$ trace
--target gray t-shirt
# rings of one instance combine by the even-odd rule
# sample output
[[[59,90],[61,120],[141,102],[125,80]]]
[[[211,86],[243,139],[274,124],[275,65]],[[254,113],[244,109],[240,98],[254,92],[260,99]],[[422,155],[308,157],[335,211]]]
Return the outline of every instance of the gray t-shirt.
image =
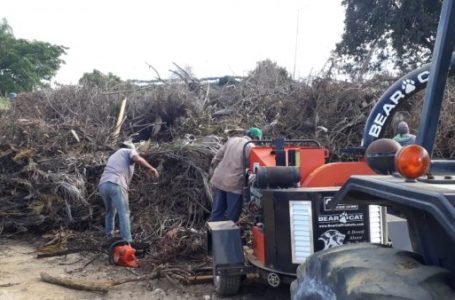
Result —
[[[137,151],[132,149],[123,148],[118,150],[113,154],[109,158],[103,173],[101,177],[99,185],[106,182],[111,182],[119,185],[127,190],[132,177],[134,172],[134,162],[132,158],[136,155],[138,155]]]
[[[243,155],[244,145],[252,139],[246,136],[244,137],[235,137],[229,138],[227,142],[221,147],[213,158],[213,162],[218,164],[211,179],[211,184],[222,191],[229,192],[236,194],[242,194],[242,190],[245,170],[245,166],[243,164]],[[253,145],[250,143],[246,150],[247,158],[249,155],[249,151]]]

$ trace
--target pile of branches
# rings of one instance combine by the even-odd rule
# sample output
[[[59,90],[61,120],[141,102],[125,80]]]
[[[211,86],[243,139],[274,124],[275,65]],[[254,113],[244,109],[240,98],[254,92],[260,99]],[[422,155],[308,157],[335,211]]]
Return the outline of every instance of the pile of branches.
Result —
[[[205,232],[205,223],[208,218],[211,207],[211,187],[209,183],[208,171],[212,157],[220,145],[217,138],[197,141],[191,140],[181,140],[171,144],[162,145],[157,149],[150,151],[142,151],[146,159],[156,166],[160,174],[159,179],[152,179],[141,170],[138,171],[132,181],[130,193],[130,205],[132,212],[132,232],[135,240],[150,242],[155,252],[160,256],[161,260],[167,261],[178,255],[189,255],[200,252],[204,248]]]
[[[88,229],[93,226],[103,226],[104,204],[96,190],[107,157],[115,149],[102,151],[88,151],[91,140],[78,135],[79,127],[74,124],[49,124],[36,119],[19,119],[14,122],[11,138],[2,140],[0,149],[0,232],[45,232],[60,228],[70,228],[76,230]],[[170,259],[179,254],[189,254],[202,248],[201,231],[210,210],[211,192],[207,173],[211,159],[221,144],[217,138],[205,140],[182,139],[171,144],[156,145],[149,142],[140,145],[140,151],[144,157],[157,167],[161,175],[159,180],[153,179],[139,168],[132,180],[129,193],[133,235],[136,241],[144,241],[154,246],[154,252]],[[173,236],[168,244],[160,242],[163,238]],[[9,132],[5,125],[2,132]]]
[[[85,155],[80,152],[79,145],[71,148],[74,138],[71,134],[64,133],[70,126],[50,126],[40,120],[27,120],[23,119],[15,120],[7,118],[12,123],[2,122],[0,127],[3,133],[11,132],[8,139],[4,136],[0,146],[0,183],[2,187],[0,191],[0,230],[24,232],[40,227],[44,230],[59,226],[67,226],[91,219],[92,209],[88,201],[88,192],[84,165],[96,163],[94,157]],[[65,149],[70,151],[64,153]]]
[[[242,80],[226,80],[218,82],[200,82],[186,73],[181,75],[183,82],[164,82],[159,85],[136,86],[129,83],[108,91],[92,85],[64,86],[53,89],[20,94],[12,108],[1,116],[0,123],[0,233],[43,232],[63,228],[78,230],[102,228],[104,221],[104,206],[96,188],[107,158],[117,149],[116,143],[123,139],[131,139],[138,143],[141,154],[161,173],[160,179],[153,179],[137,168],[129,191],[132,229],[135,240],[148,242],[162,258],[171,259],[177,255],[190,255],[202,249],[204,225],[211,208],[211,189],[207,172],[214,153],[232,132],[239,133],[251,126],[263,128],[266,139],[281,137],[292,139],[315,138],[333,153],[332,159],[341,159],[340,149],[359,145],[366,120],[375,102],[394,80],[390,78],[378,77],[364,83],[336,81],[330,78],[314,78],[305,82],[292,80],[285,70],[270,61],[258,63],[258,67]],[[439,131],[435,152],[437,156],[451,157],[455,150],[454,137],[455,131],[453,86],[450,82]],[[416,131],[423,97],[421,92],[399,115],[410,123],[410,127]],[[120,114],[125,98],[126,102],[125,114]]]

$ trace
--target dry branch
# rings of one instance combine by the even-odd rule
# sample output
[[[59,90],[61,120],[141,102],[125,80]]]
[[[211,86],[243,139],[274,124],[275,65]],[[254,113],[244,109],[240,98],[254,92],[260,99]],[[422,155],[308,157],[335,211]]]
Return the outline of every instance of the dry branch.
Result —
[[[19,283],[8,283],[4,284],[0,284],[0,288],[5,287],[9,287],[21,284]]]
[[[73,289],[80,290],[100,292],[107,293],[110,288],[114,286],[114,282],[110,281],[91,280],[87,280],[76,278],[64,277],[56,276],[52,276],[45,272],[41,272],[40,275],[41,279],[45,282],[62,286]]]
[[[196,276],[192,276],[188,277],[186,283],[189,284],[196,284],[209,283],[213,281],[213,275],[194,275]]]
[[[145,275],[139,276],[132,278],[125,278],[114,280],[90,280],[70,277],[68,276],[63,277],[61,276],[52,276],[45,272],[41,272],[40,275],[41,279],[45,282],[79,290],[93,291],[106,293],[112,287],[126,283],[151,280],[163,277],[173,281],[172,277],[183,278],[189,277],[190,273],[178,268],[167,268],[161,264],[156,269]]]
[[[71,249],[49,253],[38,254],[37,257],[38,259],[43,258],[47,258],[51,257],[62,256],[70,254],[77,253],[84,251],[86,250],[83,248],[77,248],[75,249]]]
[[[125,110],[127,99],[128,98],[124,97],[121,102],[120,107],[120,109],[115,127],[113,134],[114,141],[117,141],[118,137],[120,133],[121,127],[125,120],[124,117]]]

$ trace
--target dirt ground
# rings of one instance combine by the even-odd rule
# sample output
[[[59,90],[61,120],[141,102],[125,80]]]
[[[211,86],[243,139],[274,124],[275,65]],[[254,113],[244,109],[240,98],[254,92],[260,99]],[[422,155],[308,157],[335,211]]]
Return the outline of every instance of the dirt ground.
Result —
[[[13,239],[0,238],[0,300],[24,300],[29,299],[44,300],[99,299],[202,299],[207,300],[218,299],[214,293],[212,284],[184,285],[180,286],[172,283],[165,279],[161,279],[145,282],[132,282],[112,287],[107,294],[75,290],[44,282],[40,280],[40,272],[46,272],[52,275],[71,276],[84,279],[103,280],[109,280],[136,277],[133,273],[125,268],[110,265],[107,261],[107,257],[102,255],[84,268],[80,270],[87,262],[94,258],[95,254],[75,254],[59,257],[37,259],[33,242]],[[272,289],[259,282],[248,282],[243,285],[239,296],[223,299],[289,299],[289,287],[285,286],[279,289]]]

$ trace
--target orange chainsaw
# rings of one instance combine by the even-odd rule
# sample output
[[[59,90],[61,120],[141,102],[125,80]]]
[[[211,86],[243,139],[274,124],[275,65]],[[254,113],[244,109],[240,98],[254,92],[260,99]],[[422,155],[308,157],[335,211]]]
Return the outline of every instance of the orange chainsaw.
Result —
[[[121,266],[133,268],[139,268],[139,260],[136,255],[136,249],[131,246],[131,244],[122,240],[120,240],[111,244],[109,251],[109,260],[111,264],[115,264]]]

